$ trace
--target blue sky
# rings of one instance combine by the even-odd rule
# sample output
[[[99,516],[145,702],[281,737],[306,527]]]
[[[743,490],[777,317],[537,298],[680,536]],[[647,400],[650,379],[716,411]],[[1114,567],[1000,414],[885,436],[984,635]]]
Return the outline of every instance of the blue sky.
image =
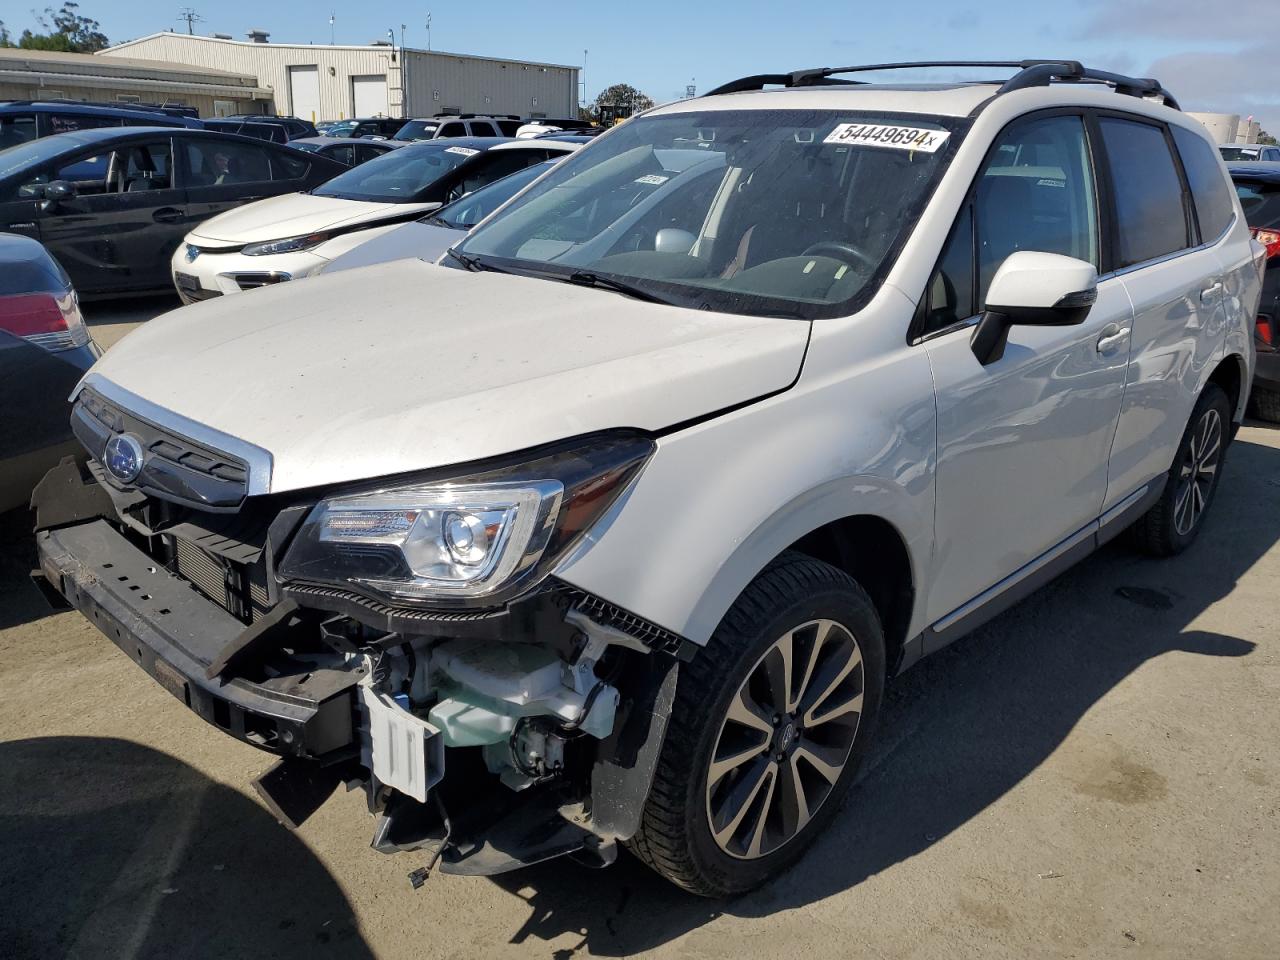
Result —
[[[1048,4],[1012,0],[855,3],[850,0],[806,0],[802,3],[646,0],[637,4],[572,0],[404,3],[384,0],[261,3],[247,0],[189,1],[203,18],[196,31],[229,33],[240,39],[249,27],[265,28],[276,42],[330,42],[329,12],[334,12],[337,42],[366,43],[406,24],[406,45],[426,47],[426,14],[432,13],[432,47],[443,50],[579,64],[588,49],[586,78],[591,96],[612,82],[631,82],[660,102],[681,95],[689,82],[704,90],[734,76],[815,66],[922,59],[1018,59],[1024,57],[1069,57],[1108,68],[1162,79],[1187,108],[1253,114],[1280,135],[1280,86],[1275,69],[1280,60],[1280,14],[1275,0],[1235,0],[1219,9],[1204,0],[1088,0]],[[98,20],[114,42],[166,29],[186,29],[177,17],[181,5],[137,0],[81,0],[81,12]],[[32,24],[32,15],[7,2],[3,18],[14,33]]]

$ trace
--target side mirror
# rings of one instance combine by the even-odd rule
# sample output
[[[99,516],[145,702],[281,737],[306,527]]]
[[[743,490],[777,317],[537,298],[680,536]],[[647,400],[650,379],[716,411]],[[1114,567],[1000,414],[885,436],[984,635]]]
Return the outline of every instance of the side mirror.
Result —
[[[971,348],[977,360],[985,366],[1003,357],[1010,327],[1014,325],[1063,326],[1080,324],[1085,320],[1097,297],[1097,271],[1092,264],[1075,258],[1044,252],[1020,251],[1012,254],[1001,264],[990,285],[983,314],[971,338]]]
[[[695,235],[686,230],[675,228],[664,228],[657,231],[655,238],[655,251],[667,253],[688,254],[696,241]]]
[[[76,189],[73,183],[63,180],[55,180],[45,185],[43,193],[43,200],[40,208],[47,211],[56,206],[59,202],[71,199],[76,196]]]

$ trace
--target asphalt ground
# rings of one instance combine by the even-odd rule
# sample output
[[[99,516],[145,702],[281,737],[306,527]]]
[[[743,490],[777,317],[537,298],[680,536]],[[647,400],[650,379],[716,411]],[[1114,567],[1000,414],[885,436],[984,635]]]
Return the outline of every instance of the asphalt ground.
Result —
[[[33,556],[24,516],[0,517],[0,956],[19,958],[479,957],[878,958],[1033,957],[1276,958],[1280,947],[1280,430],[1250,424],[1230,449],[1218,497],[1197,544],[1181,557],[1156,562],[1114,543],[972,635],[924,662],[890,685],[877,742],[864,775],[830,830],[795,869],[762,891],[729,903],[686,896],[626,856],[602,873],[561,860],[493,879],[436,876],[416,892],[405,877],[420,861],[368,849],[373,823],[359,794],[338,794],[295,834],[276,824],[248,785],[271,759],[206,725],[145,675],[76,612],[51,613],[27,579]],[[176,304],[160,299],[86,307],[95,336],[109,346],[134,324]]]

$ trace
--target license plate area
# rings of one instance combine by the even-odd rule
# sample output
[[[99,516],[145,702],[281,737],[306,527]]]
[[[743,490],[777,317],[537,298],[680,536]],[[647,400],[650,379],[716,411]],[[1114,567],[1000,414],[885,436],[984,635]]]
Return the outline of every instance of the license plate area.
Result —
[[[154,660],[152,674],[155,680],[164,688],[185,704],[190,707],[190,698],[186,678],[166,662],[158,658]]]
[[[202,289],[199,279],[193,275],[181,272],[175,272],[175,282],[177,287],[182,290],[192,292],[197,292]]]

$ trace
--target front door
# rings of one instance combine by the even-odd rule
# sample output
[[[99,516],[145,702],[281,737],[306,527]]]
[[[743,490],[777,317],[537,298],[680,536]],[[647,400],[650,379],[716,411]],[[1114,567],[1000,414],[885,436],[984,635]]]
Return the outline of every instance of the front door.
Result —
[[[84,294],[160,289],[169,286],[168,261],[182,237],[186,211],[185,193],[174,184],[171,143],[167,138],[154,141],[135,142],[61,161],[57,167],[41,175],[49,181],[63,181],[74,186],[75,196],[45,203],[38,217],[40,239],[66,269],[78,291]]]
[[[1099,283],[1097,303],[1081,325],[1062,327],[1013,326],[1002,358],[983,366],[970,349],[973,316],[981,310],[990,281],[1005,258],[1017,250],[1045,251],[1100,264],[1099,208],[1089,141],[1082,116],[1060,113],[1022,119],[1004,130],[959,217],[926,295],[924,341],[934,375],[938,415],[934,573],[927,603],[930,623],[937,622],[1069,539],[1099,516],[1106,489],[1109,452],[1122,402],[1132,316],[1129,299],[1118,278]]]

